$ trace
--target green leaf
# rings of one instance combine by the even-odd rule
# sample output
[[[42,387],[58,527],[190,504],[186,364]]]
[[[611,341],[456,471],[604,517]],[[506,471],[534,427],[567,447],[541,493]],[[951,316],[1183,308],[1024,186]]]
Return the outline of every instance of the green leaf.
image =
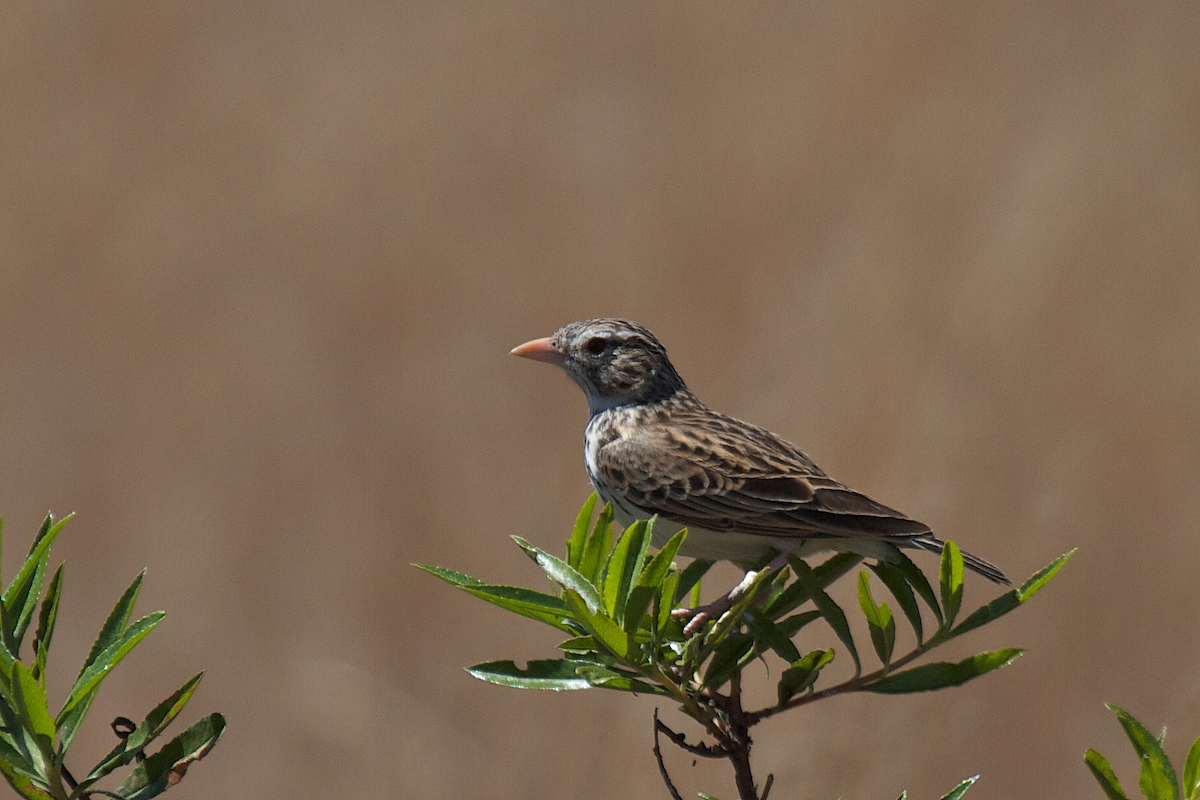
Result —
[[[584,678],[593,686],[638,694],[644,694],[663,695],[668,694],[665,689],[642,680],[634,673],[626,671],[620,671],[597,665],[583,665],[576,670],[579,676]]]
[[[145,569],[132,581],[110,613],[97,637],[81,670],[80,675],[93,664],[99,655],[117,641],[125,630],[130,618],[145,575]]]
[[[977,775],[963,781],[940,799],[943,800],[960,800],[965,794],[968,789],[975,783],[979,776]]]
[[[1019,598],[1021,602],[1027,601],[1052,579],[1072,555],[1076,552],[1077,547],[1073,549],[1055,559],[1024,582],[1018,590]]]
[[[1151,800],[1178,800],[1178,780],[1173,768],[1163,749],[1160,741],[1141,723],[1125,710],[1113,704],[1106,704],[1106,707],[1113,711],[1142,762],[1142,766],[1139,787],[1145,796]]]
[[[516,688],[564,691],[587,689],[592,687],[591,682],[577,674],[577,669],[582,666],[589,666],[588,662],[584,662],[566,659],[529,661],[525,669],[518,668],[513,661],[496,661],[479,664],[467,669],[472,676],[494,684]]]
[[[575,591],[585,602],[590,613],[597,613],[601,608],[601,597],[595,586],[582,574],[567,563],[531,544],[519,536],[512,537],[518,544],[543,570],[553,580],[567,589]]]
[[[671,622],[671,612],[674,606],[674,599],[679,584],[681,572],[672,569],[663,581],[661,581],[656,591],[654,602],[654,617],[655,621],[654,630],[658,632],[665,630]]]
[[[950,628],[961,606],[963,586],[963,564],[961,552],[955,543],[951,541],[946,541],[941,558],[939,572],[939,579],[941,598],[945,617],[943,626],[946,630]]]
[[[606,504],[599,513],[596,521],[586,538],[580,558],[578,572],[590,581],[596,582],[609,551],[612,546],[613,533],[612,529],[613,513],[611,504]]]
[[[765,571],[759,571],[737,598],[733,605],[717,619],[705,640],[705,648],[710,649],[718,644],[726,635],[740,626],[747,611],[763,586],[772,577]]]
[[[623,627],[630,632],[636,630],[642,618],[658,593],[660,586],[671,572],[673,559],[687,536],[686,529],[682,529],[669,539],[654,557],[640,570],[633,588],[625,605]],[[647,530],[648,538],[652,538],[652,530],[657,518],[650,520]]]
[[[18,755],[16,759],[10,759],[8,755],[8,745],[0,742],[0,770],[17,793],[30,800],[56,800],[52,795],[35,785],[32,781],[34,774],[24,770],[23,766],[18,766],[21,757]]]
[[[612,552],[605,569],[605,579],[603,584],[604,606],[608,615],[619,623],[625,620],[625,606],[636,579],[642,569],[650,540],[650,531],[645,521],[639,520],[631,524],[622,534]]]
[[[698,586],[701,579],[713,565],[715,562],[702,559],[694,559],[681,573],[679,582],[672,606],[680,604],[683,600],[694,588]]]
[[[886,667],[890,662],[895,640],[895,622],[886,603],[876,605],[870,590],[868,572],[860,571],[858,583],[858,599],[868,623],[873,645],[882,664]]]
[[[20,717],[23,729],[28,733],[37,749],[35,755],[35,763],[44,776],[50,774],[50,766],[54,759],[54,741],[56,729],[48,710],[46,696],[41,684],[22,663],[16,662],[13,666],[10,679],[12,687],[15,710]]]
[[[1200,800],[1200,736],[1191,745],[1187,755],[1183,773],[1183,793],[1187,800]]]
[[[791,640],[804,626],[813,621],[821,618],[820,611],[812,610],[788,617],[775,623],[776,628]]]
[[[45,685],[45,672],[49,649],[55,627],[62,586],[62,565],[60,565],[53,576],[41,608],[38,627],[34,639],[34,654],[35,658],[33,670],[35,677]]]
[[[50,547],[56,537],[73,513],[54,523],[51,515],[47,515],[21,568],[0,597],[3,608],[3,638],[5,645],[5,653],[15,656],[41,590]],[[11,659],[6,659],[5,673],[11,665]]]
[[[190,766],[207,755],[222,735],[225,727],[225,719],[219,714],[211,714],[190,726],[160,750],[143,761],[117,789],[116,794],[129,800],[145,800],[156,796],[182,780]]]
[[[514,613],[539,621],[568,632],[573,630],[565,620],[570,614],[570,610],[561,598],[528,589],[513,586],[472,584],[459,586],[463,591]]]
[[[933,589],[923,571],[902,551],[897,551],[896,560],[890,564],[922,598],[930,608],[940,627],[943,622],[943,613]]]
[[[934,690],[959,685],[978,676],[1007,665],[1024,653],[1021,649],[1010,648],[980,654],[956,663],[941,662],[929,664],[889,675],[870,685],[863,687],[865,691],[884,694],[899,694]]]
[[[824,591],[805,562],[795,557],[789,557],[789,562],[798,580],[832,629],[848,650],[855,665],[855,678],[861,674],[861,664],[845,613]],[[857,556],[855,563],[862,558]]]
[[[146,616],[133,623],[104,650],[89,660],[89,664],[81,673],[56,719],[60,732],[61,749],[65,752],[73,738],[74,734],[102,681],[110,672],[161,620],[166,614],[160,611]]]
[[[752,635],[739,631],[727,631],[725,636],[712,650],[712,655],[706,667],[702,682],[703,687],[715,690],[724,685],[738,669],[751,661],[755,656],[755,640]]]
[[[851,553],[838,553],[814,568],[809,568],[813,580],[819,587],[824,588],[847,573],[862,561],[862,556]],[[798,581],[793,583],[764,606],[762,610],[769,617],[774,620],[788,613],[809,599],[810,595],[805,585]],[[798,559],[789,559],[789,563]]]
[[[577,636],[560,643],[557,648],[570,655],[574,655],[578,656],[595,654],[601,652],[601,646],[593,636],[589,635]]]
[[[156,706],[127,738],[121,741],[107,757],[97,765],[81,784],[77,794],[82,794],[89,786],[118,768],[132,762],[154,739],[160,735],[181,712],[191,698],[204,674],[203,672],[194,676],[175,692]]]
[[[634,646],[631,636],[614,621],[602,613],[597,614],[588,614],[585,618],[580,620],[594,637],[607,648],[618,658],[624,660],[629,658]]]
[[[903,574],[893,565],[886,562],[879,562],[868,565],[888,588],[912,626],[918,643],[923,643],[923,622],[912,586],[905,579]]]
[[[568,540],[568,562],[572,567],[579,569],[590,524],[598,498],[597,494],[593,492],[588,497],[577,516],[571,536]]]
[[[768,618],[758,610],[754,608],[748,608],[745,613],[743,619],[759,644],[759,651],[769,648],[790,664],[800,659],[800,655],[796,647],[785,633]]]
[[[485,582],[463,573],[432,565],[418,564],[412,564],[416,567],[450,584],[457,586],[485,585]]]
[[[1130,800],[1121,788],[1118,780],[1109,763],[1103,756],[1093,749],[1087,749],[1085,756],[1085,763],[1099,784],[1109,800]]]
[[[1026,581],[1021,587],[1008,592],[975,611],[955,627],[948,638],[952,638],[991,622],[1019,607],[1052,579],[1076,550],[1072,550],[1060,556]]]
[[[779,702],[782,703],[813,685],[819,677],[819,671],[834,660],[834,649],[825,650],[814,650],[795,662],[782,673],[777,689]]]

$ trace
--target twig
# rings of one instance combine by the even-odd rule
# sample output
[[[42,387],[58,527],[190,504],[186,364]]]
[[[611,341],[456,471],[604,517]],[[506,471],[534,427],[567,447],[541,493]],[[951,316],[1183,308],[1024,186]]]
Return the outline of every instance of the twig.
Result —
[[[694,755],[707,758],[725,758],[729,753],[722,747],[715,745],[707,745],[702,743],[694,744],[687,742],[684,734],[675,731],[659,720],[657,708],[654,715],[656,738],[660,732],[664,734],[678,747]]]
[[[660,730],[666,727],[658,720],[658,711],[656,707],[654,714],[654,743],[653,752],[657,761],[660,773],[673,799],[674,800],[682,800],[682,798],[673,784],[663,758],[660,746],[659,737]]]

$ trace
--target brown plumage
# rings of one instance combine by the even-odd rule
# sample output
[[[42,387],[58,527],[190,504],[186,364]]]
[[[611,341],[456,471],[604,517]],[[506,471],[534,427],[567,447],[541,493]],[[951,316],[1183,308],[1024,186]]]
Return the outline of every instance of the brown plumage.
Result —
[[[681,554],[708,559],[729,559],[747,570],[768,555],[807,555],[824,550],[848,551],[883,560],[895,559],[897,546],[941,553],[944,543],[926,526],[831,479],[799,448],[769,431],[708,409],[684,384],[658,340],[645,327],[621,319],[598,319],[566,325],[551,337],[532,341],[513,349],[514,354],[559,365],[585,392],[591,413],[585,436],[585,459],[590,479],[601,498],[611,503],[622,524],[658,515],[653,537],[659,546],[682,526],[690,532]],[[964,552],[964,566],[997,583],[1011,582],[991,563]]]

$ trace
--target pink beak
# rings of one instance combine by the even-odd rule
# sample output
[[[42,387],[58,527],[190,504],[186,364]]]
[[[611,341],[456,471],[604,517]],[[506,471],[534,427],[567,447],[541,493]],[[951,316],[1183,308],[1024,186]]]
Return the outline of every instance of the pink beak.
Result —
[[[561,364],[565,361],[566,355],[557,345],[552,337],[547,337],[529,341],[514,348],[509,353],[525,358],[555,364]]]

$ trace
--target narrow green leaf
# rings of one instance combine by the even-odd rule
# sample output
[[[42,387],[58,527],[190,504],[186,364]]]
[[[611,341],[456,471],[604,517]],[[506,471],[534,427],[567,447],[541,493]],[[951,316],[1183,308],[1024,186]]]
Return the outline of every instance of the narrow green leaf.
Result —
[[[437,566],[421,564],[411,564],[414,566],[450,584],[458,586],[485,585],[485,582],[463,573]]]
[[[1053,578],[1075,552],[1077,548],[1073,549],[1055,559],[1024,582],[1018,590],[1020,601],[1025,602],[1035,594]]]
[[[1141,770],[1139,780],[1139,788],[1148,800],[1179,800],[1178,786],[1168,778],[1168,770],[1173,775],[1173,770],[1168,761],[1161,761],[1151,756],[1146,756],[1141,759]]]
[[[597,613],[602,607],[601,597],[594,584],[567,563],[531,544],[519,536],[512,537],[518,544],[543,570],[550,578],[564,587],[575,591],[585,602],[590,613]]]
[[[48,654],[55,627],[62,586],[62,566],[60,565],[53,576],[40,610],[38,627],[35,634],[34,643],[34,654],[35,658],[33,670],[35,677],[45,685],[45,672]]]
[[[660,586],[671,572],[673,559],[686,537],[686,529],[681,529],[650,559],[640,571],[626,601],[623,617],[623,627],[629,632],[635,631],[660,590]],[[652,531],[657,518],[653,518],[648,522],[647,535],[647,544],[652,538]]]
[[[868,573],[864,570],[859,573],[858,588],[858,600],[867,620],[873,645],[882,664],[886,667],[890,662],[895,640],[895,626],[893,617],[886,603],[876,604],[870,590]]]
[[[15,656],[20,644],[20,640],[40,594],[50,547],[56,537],[73,513],[54,523],[51,516],[47,515],[21,568],[0,597],[3,612],[5,652]],[[4,666],[12,666],[10,661]]]
[[[591,685],[609,689],[639,694],[663,695],[667,694],[665,689],[640,679],[636,674],[626,671],[620,671],[596,665],[583,665],[576,670],[579,676],[585,678]]]
[[[1187,754],[1183,774],[1183,794],[1187,800],[1200,800],[1200,737],[1198,737],[1191,746]]]
[[[1106,795],[1111,800],[1130,800],[1123,791],[1117,778],[1109,763],[1103,756],[1093,749],[1087,749],[1085,756],[1085,763]]]
[[[1106,707],[1113,711],[1142,762],[1142,768],[1139,787],[1145,796],[1151,800],[1178,800],[1178,780],[1176,774],[1159,741],[1144,725],[1122,708],[1113,704],[1106,704]]]
[[[181,712],[191,698],[204,674],[203,672],[194,676],[175,692],[156,706],[127,738],[121,741],[113,751],[92,770],[76,791],[77,795],[83,795],[87,788],[100,779],[117,769],[130,763],[145,750],[146,746],[162,733]]]
[[[650,531],[645,521],[639,520],[631,524],[622,534],[612,552],[605,568],[605,579],[603,584],[604,606],[608,615],[619,623],[625,620],[625,606],[635,582],[642,569],[650,539]]]
[[[870,685],[863,687],[865,691],[884,694],[899,694],[934,690],[958,685],[981,675],[1009,664],[1023,653],[1021,649],[1010,648],[980,654],[956,663],[941,662],[929,664],[889,675]]]
[[[955,543],[947,540],[942,553],[939,571],[939,581],[942,604],[945,615],[943,626],[946,630],[950,628],[961,606],[963,586],[963,565],[961,552]]]
[[[145,569],[134,578],[110,613],[99,633],[80,672],[81,675],[94,663],[97,657],[115,643],[126,629],[130,618],[145,575]]]
[[[674,601],[680,580],[681,573],[677,570],[672,570],[657,588],[654,603],[655,631],[659,632],[667,628],[671,620],[670,614],[674,606]]]
[[[821,618],[820,611],[812,610],[788,617],[775,623],[776,628],[791,640],[804,626],[813,621]]]
[[[50,798],[49,794],[44,793],[41,789],[34,786],[33,780],[44,782],[42,772],[36,768],[24,754],[16,751],[4,736],[0,736],[0,770],[20,795],[30,798]]]
[[[928,579],[923,572],[902,550],[896,554],[896,560],[890,565],[902,575],[905,580],[927,604],[933,613],[940,628],[944,620],[943,613],[935,593]]]
[[[219,714],[212,714],[190,725],[186,730],[140,764],[135,769],[114,793],[128,800],[147,800],[158,795],[182,780],[190,766],[207,755],[222,735],[225,727],[225,719]]]
[[[702,559],[695,559],[682,571],[672,606],[678,606],[694,587],[698,587],[701,579],[713,565],[715,562]]]
[[[166,615],[160,611],[145,616],[132,624],[104,650],[92,658],[77,680],[56,719],[60,732],[61,747],[64,751],[68,748],[80,721],[104,678]]]
[[[13,667],[10,680],[13,688],[13,698],[26,729],[44,740],[44,752],[50,753],[56,730],[54,723],[50,716],[45,693],[40,683],[22,663],[16,662]]]
[[[772,650],[789,664],[800,659],[800,655],[795,645],[791,641],[789,636],[756,608],[751,607],[746,610],[743,619],[756,640],[758,651],[764,651],[768,648]]]
[[[521,587],[473,584],[460,586],[463,591],[511,612],[539,621],[568,632],[574,629],[564,620],[570,616],[570,610],[561,598]]]
[[[518,668],[513,661],[496,661],[479,664],[466,669],[472,676],[494,684],[516,688],[561,691],[579,690],[591,688],[592,684],[585,678],[578,676],[577,669],[581,666],[588,666],[587,662],[583,662],[566,659],[529,661],[525,669]]]
[[[845,613],[829,596],[817,582],[811,569],[800,558],[790,557],[789,562],[798,580],[803,586],[819,611],[838,637],[847,648],[855,665],[855,678],[861,674],[861,664]]]
[[[601,646],[595,638],[590,635],[572,637],[556,646],[569,655],[577,656],[592,655],[601,652]]]
[[[578,570],[589,581],[596,582],[611,547],[613,538],[613,513],[611,504],[606,504],[599,513],[595,523],[585,539]]]
[[[810,569],[813,581],[822,589],[846,574],[862,561],[862,556],[851,553],[838,553],[816,567]],[[810,596],[805,585],[797,581],[793,583],[762,607],[763,613],[773,620],[780,618],[808,600]],[[789,559],[789,563],[793,561],[799,559]]]
[[[979,776],[977,775],[963,781],[953,789],[941,798],[941,800],[960,800],[965,794],[968,789],[977,781]]]
[[[923,643],[923,622],[913,589],[904,576],[894,565],[886,562],[880,562],[868,565],[888,588],[913,628],[918,643]]]
[[[753,602],[756,596],[771,576],[766,571],[759,571],[729,609],[718,618],[707,636],[704,643],[705,649],[710,650],[714,647],[728,634],[740,626],[747,611]]]
[[[568,540],[568,562],[572,567],[579,569],[591,521],[598,498],[597,494],[593,491],[583,505],[576,519],[571,536]]]
[[[0,742],[0,770],[17,793],[29,800],[55,800],[52,795],[35,785],[32,780],[36,775],[31,765],[26,765],[21,756],[13,751],[15,757],[9,758],[10,747],[5,743]]]
[[[783,672],[777,687],[779,702],[782,703],[815,684],[821,670],[834,660],[834,649],[824,650],[814,650],[795,662]]]
[[[593,636],[618,658],[624,660],[629,658],[634,645],[630,635],[613,620],[602,613],[588,615],[581,621]]]
[[[1035,594],[1053,578],[1075,551],[1073,550],[1060,556],[1032,576],[1020,587],[1004,594],[972,613],[954,628],[946,639],[953,638],[987,624],[1016,609]]]
[[[752,635],[739,631],[728,631],[716,647],[712,648],[712,655],[706,666],[702,682],[703,687],[714,690],[718,689],[726,683],[736,671],[755,657],[755,641]]]

